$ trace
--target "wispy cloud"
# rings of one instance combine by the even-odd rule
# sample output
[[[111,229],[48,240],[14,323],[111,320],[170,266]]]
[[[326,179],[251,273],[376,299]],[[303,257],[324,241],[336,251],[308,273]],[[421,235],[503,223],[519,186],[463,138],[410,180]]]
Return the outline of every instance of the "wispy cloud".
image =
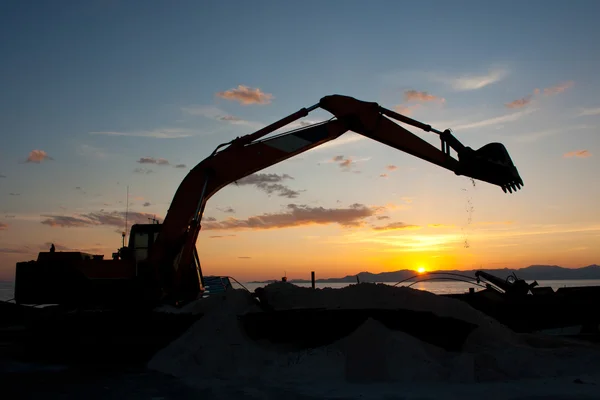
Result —
[[[457,91],[468,91],[480,89],[500,81],[508,75],[508,70],[497,68],[499,69],[493,69],[484,74],[466,74],[454,77],[442,76],[438,76],[434,77],[434,80],[440,81],[450,86]]]
[[[517,121],[521,118],[540,110],[536,108],[537,109],[529,109],[525,110],[502,116],[487,119],[479,121],[456,126],[453,128],[456,130],[464,130],[484,127],[491,126],[504,123]]]
[[[548,96],[557,94],[561,93],[574,86],[575,81],[567,81],[557,85],[543,89],[543,93]],[[539,89],[535,89],[534,93],[539,95],[540,91]]]
[[[334,140],[326,143],[322,145],[309,150],[309,152],[318,152],[344,146],[349,144],[358,142],[367,139],[365,136],[352,132],[348,132]]]
[[[163,158],[159,158],[157,159],[153,157],[141,157],[137,162],[137,163],[144,164],[155,164],[161,166],[165,166],[169,165],[169,161]]]
[[[211,106],[195,105],[189,105],[181,108],[182,112],[190,115],[203,117],[230,124],[247,126],[253,128],[259,129],[267,125],[260,122],[245,120],[236,116],[231,115],[217,107],[210,105]]]
[[[274,97],[272,94],[266,93],[258,88],[251,88],[247,86],[243,85],[237,85],[239,87],[228,90],[216,93],[218,97],[229,100],[236,101],[243,105],[258,104],[269,104]]]
[[[534,89],[532,94],[528,95],[524,97],[510,102],[504,105],[508,108],[521,108],[526,106],[533,102],[534,96],[538,96],[543,93],[545,96],[549,96],[561,93],[565,91],[574,85],[574,81],[569,81],[557,85],[552,87],[546,88],[542,90],[538,89]]]
[[[328,160],[327,160],[322,163],[334,163],[338,165],[343,171],[348,172],[360,173],[360,171],[352,170],[352,168],[356,167],[357,163],[367,161],[371,159],[370,157],[357,158],[341,155],[337,155]]]
[[[379,231],[399,230],[402,229],[420,229],[420,226],[407,224],[403,222],[394,222],[381,226],[377,226],[373,227],[374,230]]]
[[[311,207],[306,205],[288,204],[283,212],[264,214],[250,217],[246,219],[229,218],[219,222],[207,222],[203,224],[203,230],[217,230],[270,229],[285,228],[312,225],[323,225],[336,224],[346,227],[359,227],[365,225],[365,219],[375,215],[380,209],[376,207],[368,207],[362,204],[354,204],[346,208],[335,208]]]
[[[180,128],[164,128],[160,129],[150,130],[134,131],[124,132],[112,131],[108,131],[90,132],[90,134],[95,135],[122,136],[143,137],[159,139],[173,139],[190,137],[199,134],[199,132],[190,129]]]
[[[152,169],[144,168],[135,168],[133,172],[135,173],[142,174],[150,174],[154,172]]]
[[[406,105],[399,104],[401,105],[398,105],[394,106],[394,111],[395,111],[400,114],[408,116],[411,115],[417,110],[421,107],[421,104]]]
[[[410,102],[445,102],[444,98],[432,95],[425,91],[407,90],[404,93],[404,97],[405,101]]]
[[[564,154],[563,157],[568,158],[574,157],[579,158],[586,158],[591,157],[592,153],[587,150],[578,150],[576,151],[572,151]]]
[[[255,173],[238,180],[235,184],[239,186],[247,185],[251,185],[268,194],[276,193],[280,197],[291,198],[289,199],[296,198],[300,195],[300,191],[296,191],[281,183],[282,181],[294,178],[287,174],[282,175],[271,173],[272,174]]]
[[[208,238],[212,239],[229,238],[236,237],[238,236],[234,234],[230,234],[228,235],[214,235],[208,236]]]
[[[9,226],[8,224],[1,222],[0,223],[0,230],[7,230]]]
[[[517,136],[515,140],[518,142],[523,143],[535,142],[537,140],[567,132],[586,129],[591,127],[587,125],[579,125],[575,126],[563,128],[558,128],[539,131],[532,132]]]
[[[338,164],[339,167],[345,170],[349,170],[354,164],[355,162],[350,158],[346,158],[342,155],[338,155],[338,156],[333,157],[332,161]]]
[[[11,248],[3,247],[1,248],[0,249],[0,254],[31,254],[36,252],[26,247],[16,248]]]
[[[532,100],[533,97],[530,95],[525,97],[524,97],[505,104],[506,108],[520,108],[524,107],[529,104]]]
[[[186,164],[179,164],[175,165],[175,168],[181,169],[186,168]]]
[[[399,168],[395,165],[390,164],[385,167],[388,171],[394,171],[398,169]]]
[[[101,159],[106,157],[106,153],[103,149],[89,145],[85,144],[83,144],[78,147],[76,151],[77,154],[83,157],[93,157]]]
[[[126,213],[125,211],[113,211],[111,212],[103,211],[72,215],[41,215],[45,218],[40,223],[53,227],[66,227],[70,228],[77,227],[85,227],[105,225],[113,226],[121,228],[125,226],[125,218],[127,218],[130,224],[145,224],[155,216],[154,214],[130,211]]]
[[[0,178],[6,178],[7,176],[3,174],[0,174]]]
[[[53,160],[53,158],[48,155],[45,150],[39,150],[35,149],[37,150],[32,150],[29,154],[26,160],[27,163],[36,163],[38,164],[44,161],[49,160]]]
[[[580,116],[596,116],[600,115],[600,107],[596,108],[590,109],[584,109],[577,115]]]

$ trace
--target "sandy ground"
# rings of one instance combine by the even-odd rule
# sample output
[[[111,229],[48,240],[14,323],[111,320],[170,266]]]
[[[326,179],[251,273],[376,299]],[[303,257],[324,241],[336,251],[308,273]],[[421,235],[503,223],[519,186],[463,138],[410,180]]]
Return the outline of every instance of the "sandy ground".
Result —
[[[302,400],[325,399],[420,399],[482,399],[539,400],[544,399],[553,400],[600,399],[600,376],[592,377],[569,378],[557,380],[543,380],[488,384],[452,385],[439,384],[429,385],[384,385],[380,384],[360,385],[348,385],[343,388],[327,387],[321,385],[305,388],[304,393],[283,388],[268,387],[263,385],[237,385],[229,383],[225,386],[217,383],[203,387],[191,387],[176,378],[158,372],[143,370],[113,371],[105,370],[53,371],[31,372],[24,371],[8,373],[6,368],[1,370],[0,383],[2,398],[11,399],[62,399],[66,400],[77,399],[95,400],[106,399],[160,400],[183,399],[239,399],[243,400],[260,399],[281,399]],[[16,364],[11,370],[17,371]]]

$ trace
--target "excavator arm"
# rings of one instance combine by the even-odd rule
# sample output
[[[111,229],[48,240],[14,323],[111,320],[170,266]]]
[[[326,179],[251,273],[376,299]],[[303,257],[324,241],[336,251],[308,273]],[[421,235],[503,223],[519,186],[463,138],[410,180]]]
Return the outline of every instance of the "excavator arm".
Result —
[[[218,146],[213,153],[192,169],[184,179],[177,190],[163,223],[160,233],[143,266],[153,279],[156,296],[172,302],[194,299],[203,290],[195,247],[206,202],[220,189],[242,178],[335,139],[350,130],[456,173],[500,186],[505,192],[519,190],[523,183],[506,150],[502,144],[492,143],[476,151],[464,146],[448,130],[441,132],[429,126],[382,107],[376,103],[361,101],[347,96],[333,95],[323,97],[318,104],[301,110],[254,133],[240,137]],[[311,111],[319,107],[333,114],[334,119],[263,139],[267,135],[307,115]],[[392,119],[438,134],[441,141],[440,150],[396,123]],[[457,152],[458,159],[453,158],[450,153],[451,148]]]

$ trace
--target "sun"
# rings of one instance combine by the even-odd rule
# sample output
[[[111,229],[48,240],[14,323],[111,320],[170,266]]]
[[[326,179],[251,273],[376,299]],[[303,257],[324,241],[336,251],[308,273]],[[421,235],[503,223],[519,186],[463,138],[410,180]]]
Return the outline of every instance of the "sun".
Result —
[[[419,266],[417,270],[418,273],[421,274],[425,273],[426,271],[425,267],[421,266]]]

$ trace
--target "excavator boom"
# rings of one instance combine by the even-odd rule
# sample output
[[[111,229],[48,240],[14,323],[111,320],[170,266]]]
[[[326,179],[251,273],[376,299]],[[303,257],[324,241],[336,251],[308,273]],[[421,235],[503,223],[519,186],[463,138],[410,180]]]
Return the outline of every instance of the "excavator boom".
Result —
[[[364,102],[348,96],[332,95],[322,98],[318,104],[301,110],[254,133],[234,139],[217,147],[214,152],[191,170],[177,190],[163,223],[162,228],[142,268],[153,277],[156,295],[172,302],[192,299],[202,292],[201,275],[195,257],[195,244],[201,227],[200,223],[206,202],[219,190],[229,184],[256,172],[335,139],[350,130],[453,172],[499,186],[506,192],[520,189],[523,183],[503,144],[493,143],[476,150],[464,146],[447,130],[442,132],[371,102]],[[263,137],[306,115],[311,111],[319,107],[331,113],[335,119],[295,130],[264,139]],[[441,142],[441,150],[396,123],[392,119],[414,126],[427,132],[433,132],[439,135]],[[453,158],[450,153],[451,148],[457,152],[458,159]]]

